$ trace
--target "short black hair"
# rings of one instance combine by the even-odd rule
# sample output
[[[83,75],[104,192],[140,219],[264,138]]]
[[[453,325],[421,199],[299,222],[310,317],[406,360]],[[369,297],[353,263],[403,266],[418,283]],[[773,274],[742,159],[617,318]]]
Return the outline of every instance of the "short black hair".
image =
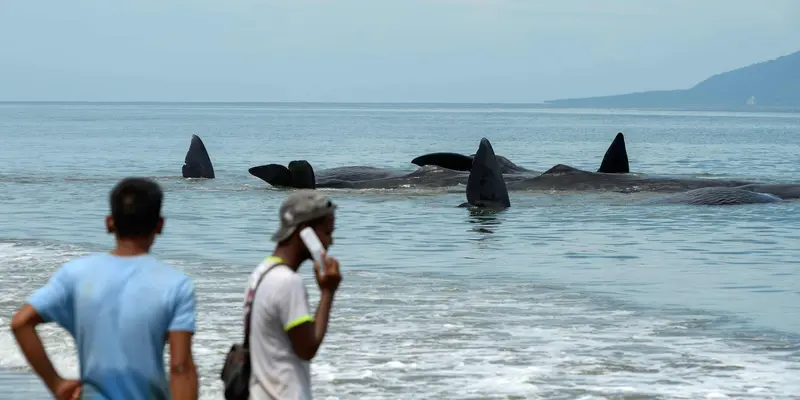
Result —
[[[163,199],[163,193],[159,185],[150,179],[134,177],[122,179],[112,190],[110,196],[110,202],[111,212],[115,227],[116,236],[122,238],[145,237],[154,233],[161,217],[161,210]]]

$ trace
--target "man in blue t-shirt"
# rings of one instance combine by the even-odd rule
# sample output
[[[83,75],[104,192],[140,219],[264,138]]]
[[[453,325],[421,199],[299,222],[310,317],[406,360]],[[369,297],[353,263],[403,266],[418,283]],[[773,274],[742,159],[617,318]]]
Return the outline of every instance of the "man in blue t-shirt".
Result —
[[[163,194],[158,184],[150,180],[138,178],[127,178],[118,183],[110,195],[111,215],[106,217],[107,230],[116,236],[116,248],[109,253],[96,253],[67,262],[56,271],[47,284],[33,293],[12,319],[12,328],[21,349],[31,366],[57,399],[99,399],[107,400],[198,399],[198,381],[191,348],[196,316],[195,290],[192,280],[182,272],[160,262],[148,252],[163,228],[161,210]],[[46,354],[35,328],[39,323],[55,322],[69,332],[75,340],[80,366],[80,380],[66,380],[58,375]],[[163,350],[167,340],[170,348],[170,376],[168,382],[164,369]]]

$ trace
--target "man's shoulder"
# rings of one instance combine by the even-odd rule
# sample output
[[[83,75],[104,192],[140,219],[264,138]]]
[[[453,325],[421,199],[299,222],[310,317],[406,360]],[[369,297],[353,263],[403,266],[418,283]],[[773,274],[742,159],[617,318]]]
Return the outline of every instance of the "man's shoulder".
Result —
[[[268,287],[270,292],[275,293],[276,291],[291,290],[299,287],[303,287],[303,279],[298,273],[287,266],[282,264],[276,264],[263,262],[252,273],[250,279],[251,288],[253,289],[259,278],[263,275],[263,279],[261,285]],[[264,293],[268,291],[259,291],[259,293]]]
[[[72,259],[64,263],[64,266],[76,266],[92,264],[99,262],[108,256],[108,253],[100,252],[95,252],[80,256]]]
[[[151,273],[158,276],[152,278],[164,286],[177,287],[179,288],[186,287],[190,288],[194,286],[193,280],[186,272],[162,261],[155,258],[151,259],[152,264]]]
[[[303,280],[301,275],[287,266],[285,265],[278,265],[273,268],[265,278],[270,280],[270,282],[275,284],[294,285],[302,284]]]
[[[65,262],[60,266],[59,271],[62,274],[73,276],[80,275],[86,273],[91,273],[92,268],[102,264],[107,257],[107,253],[98,252],[96,253],[92,253],[75,258]]]

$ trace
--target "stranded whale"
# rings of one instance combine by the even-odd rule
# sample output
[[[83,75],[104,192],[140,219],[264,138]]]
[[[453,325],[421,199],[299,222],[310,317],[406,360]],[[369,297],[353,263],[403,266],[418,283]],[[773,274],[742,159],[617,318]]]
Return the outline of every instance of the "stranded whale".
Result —
[[[469,171],[472,167],[475,154],[468,156],[463,154],[446,152],[430,153],[417,157],[411,161],[414,164],[420,166],[432,165],[448,169],[460,171]],[[623,133],[619,132],[615,137],[605,154],[600,166],[597,172],[606,173],[630,173],[629,162]],[[504,175],[523,173],[530,173],[536,172],[517,165],[505,157],[501,156],[496,156],[499,164]]]
[[[706,187],[658,197],[646,200],[638,204],[644,205],[667,204],[708,205],[733,205],[752,204],[771,203],[783,201],[780,197],[772,194],[756,192],[744,189],[741,187]]]
[[[253,167],[248,170],[250,174],[268,183],[273,187],[286,188],[334,188],[357,189],[387,189],[405,187],[448,187],[460,184],[466,185],[477,154],[472,156],[467,156],[455,153],[433,153],[415,158],[412,162],[423,165],[415,171],[405,171],[364,166],[349,166],[326,169],[315,172],[311,164],[304,160],[294,160],[285,166],[278,164],[270,164]],[[629,171],[627,154],[623,134],[618,133],[604,155],[600,168],[606,174],[625,173]],[[505,177],[506,181],[511,182],[537,176],[541,173],[520,167],[503,156],[495,156],[501,172]]]

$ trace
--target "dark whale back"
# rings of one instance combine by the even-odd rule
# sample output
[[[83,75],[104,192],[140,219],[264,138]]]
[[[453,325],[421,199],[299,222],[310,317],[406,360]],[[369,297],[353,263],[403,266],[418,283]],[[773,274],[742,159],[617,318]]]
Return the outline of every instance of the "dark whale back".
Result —
[[[196,135],[192,135],[190,146],[187,152],[182,170],[182,176],[185,178],[200,178],[213,179],[215,178],[215,174],[213,166],[207,151],[201,139]]]
[[[521,167],[517,165],[507,158],[503,156],[496,155],[496,158],[501,171],[504,174],[518,173],[530,171],[527,168]],[[475,155],[472,156],[474,159]]]
[[[466,187],[467,202],[471,205],[476,207],[499,208],[505,208],[510,207],[510,200],[501,169],[490,142],[486,138],[482,138],[480,142],[479,148],[475,156]]]
[[[750,184],[746,185],[740,186],[736,188],[755,192],[771,194],[785,200],[792,199],[796,199],[800,198],[800,184]]]
[[[781,198],[771,194],[755,192],[734,187],[706,187],[654,198],[645,201],[641,204],[676,204],[699,205],[732,205],[753,204],[772,203],[781,201]]]

